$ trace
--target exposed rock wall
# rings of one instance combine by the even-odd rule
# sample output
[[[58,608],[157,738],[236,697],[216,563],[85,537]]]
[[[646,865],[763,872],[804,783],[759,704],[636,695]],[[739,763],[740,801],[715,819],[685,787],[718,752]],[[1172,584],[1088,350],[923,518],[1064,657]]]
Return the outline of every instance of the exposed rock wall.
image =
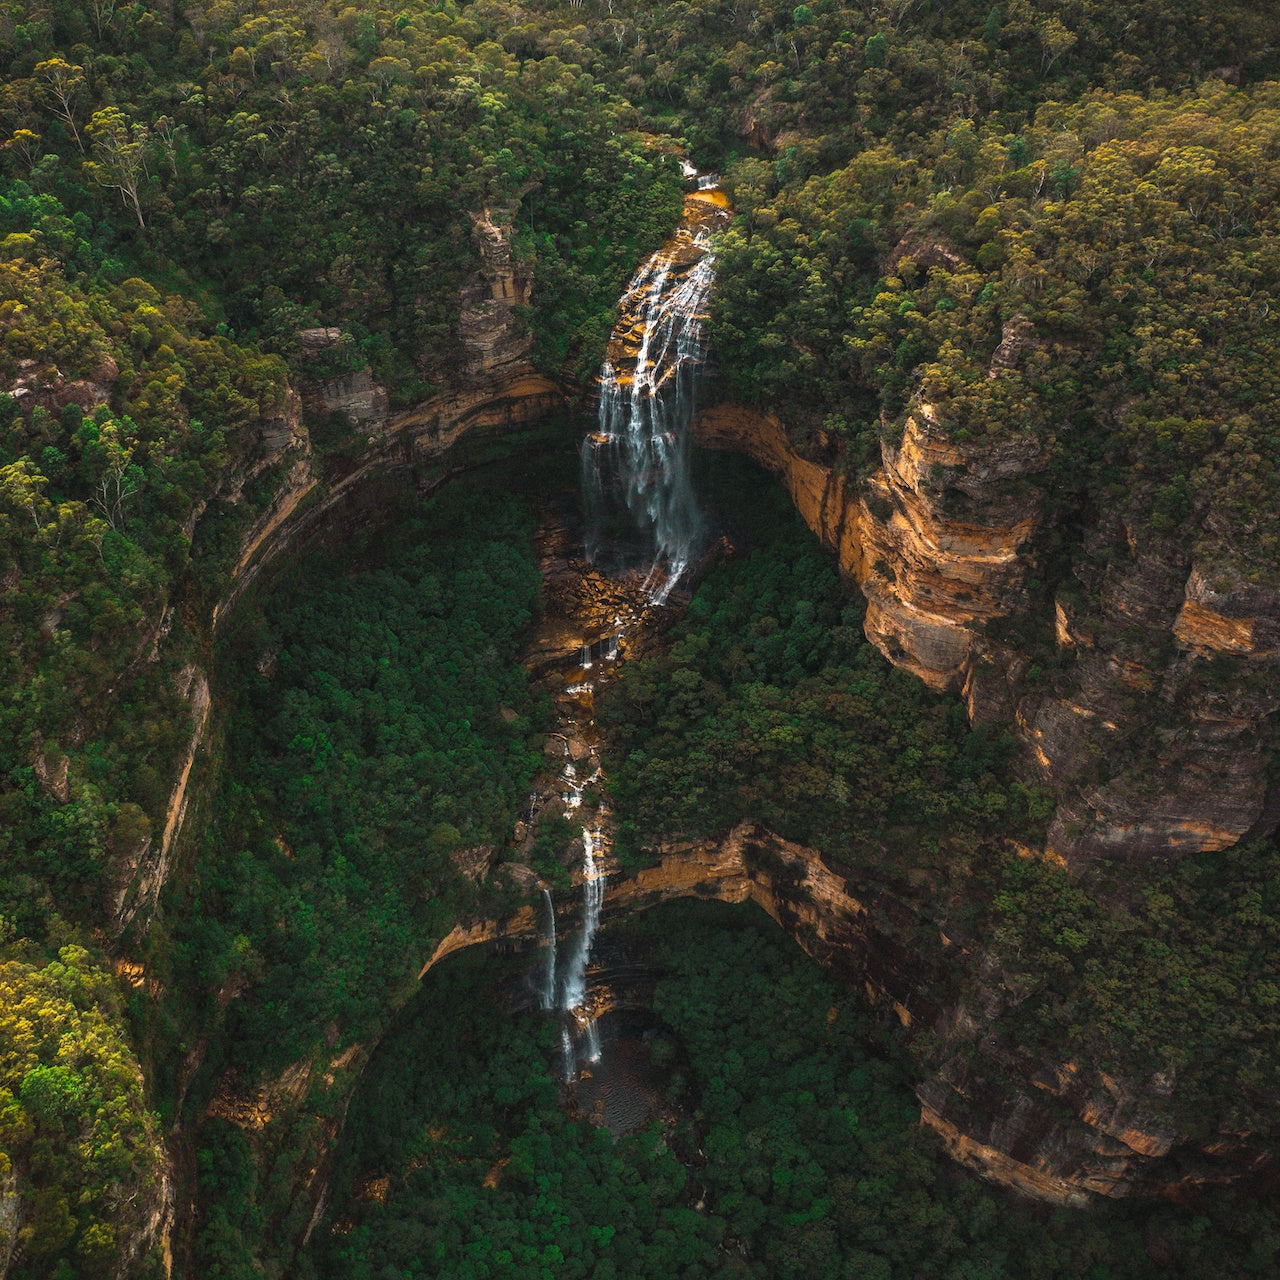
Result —
[[[19,1192],[16,1171],[10,1166],[0,1177],[0,1280],[7,1276],[10,1264],[17,1246],[17,1234],[22,1221],[23,1207]]]
[[[1072,866],[1095,858],[1163,857],[1225,849],[1249,835],[1268,833],[1276,824],[1275,797],[1267,793],[1274,715],[1280,707],[1280,666],[1275,639],[1280,632],[1280,594],[1249,585],[1224,554],[1213,579],[1180,541],[1139,534],[1126,520],[1114,518],[1090,532],[1085,551],[1106,568],[1076,571],[1084,590],[1062,589],[1056,603],[1056,644],[1065,668],[1048,693],[1023,693],[1016,708],[1020,735],[1028,747],[1028,773],[1061,798],[1048,839],[1049,849]]]
[[[175,842],[186,815],[192,771],[208,727],[211,702],[208,681],[204,673],[189,665],[179,675],[179,691],[190,707],[192,725],[188,746],[167,805],[165,823],[159,841],[148,838],[120,865],[114,868],[115,885],[109,905],[109,918],[116,933],[120,934],[140,915],[148,923],[157,908],[160,892],[167,880],[172,864]]]
[[[1237,549],[1218,546],[1197,556],[1179,540],[1141,537],[1117,514],[1099,520],[1086,536],[1085,560],[1057,596],[1051,636],[1040,620],[1028,579],[1042,525],[1044,457],[1033,440],[956,443],[929,405],[916,406],[897,445],[883,443],[880,468],[857,486],[834,463],[810,461],[793,445],[777,416],[729,404],[706,410],[695,420],[695,436],[704,446],[744,452],[781,479],[806,522],[859,584],[867,598],[866,635],[892,662],[937,688],[960,691],[974,720],[1012,728],[1021,742],[1024,775],[1056,796],[1058,808],[1048,839],[1049,852],[1074,867],[1095,858],[1165,857],[1228,847],[1244,837],[1271,832],[1280,818],[1280,794],[1268,789],[1268,767],[1280,695],[1280,592],[1254,584],[1260,573]],[[1017,645],[990,639],[990,625],[1001,621],[1022,626],[1037,645],[1056,649],[1058,670],[1050,683],[1031,678],[1029,654]],[[1006,326],[1005,364],[1025,337],[1017,326]]]
[[[385,425],[390,410],[387,389],[375,381],[368,365],[325,377],[318,371],[326,362],[337,358],[339,365],[349,361],[348,350],[352,339],[337,327],[303,329],[298,336],[308,380],[308,396],[313,410],[320,408],[329,413],[342,413],[354,424],[378,431]]]
[[[1038,526],[1040,506],[1038,490],[1025,482],[1045,465],[1034,440],[958,445],[946,437],[931,406],[922,403],[907,420],[900,445],[882,444],[882,467],[870,478],[858,500],[866,569],[859,579],[868,600],[866,635],[889,659],[936,688],[958,688],[963,684],[984,624],[1018,609],[1026,572],[1018,554]]]
[[[446,392],[391,417],[356,467],[326,483],[308,449],[298,452],[272,502],[245,538],[227,593],[214,610],[215,625],[219,624],[261,572],[296,545],[299,538],[321,524],[375,475],[384,471],[427,463],[444,454],[464,433],[512,428],[535,422],[564,407],[564,398],[556,384],[527,366],[515,365],[480,387]]]
[[[1019,492],[1020,482],[1044,465],[1032,443],[961,447],[945,439],[929,405],[922,406],[908,419],[900,445],[882,444],[882,466],[861,486],[854,486],[836,467],[808,461],[791,444],[779,418],[735,405],[720,405],[697,416],[694,436],[703,446],[743,451],[782,480],[806,523],[837,556],[842,568],[857,579],[868,599],[867,636],[889,659],[938,689],[961,687],[983,623],[1016,607],[1024,573],[1017,553],[1035,529],[1039,510],[1034,493]]]
[[[861,518],[854,489],[840,471],[805,459],[791,447],[784,424],[773,414],[764,413],[736,404],[721,404],[698,413],[692,425],[693,438],[703,447],[744,453],[781,480],[802,518],[828,548],[834,551],[843,570],[861,580],[865,575]]]
[[[485,208],[472,214],[473,240],[479,250],[482,264],[479,278],[464,286],[460,294],[459,330],[465,352],[464,375],[471,381],[482,381],[528,356],[533,337],[519,317],[517,309],[528,305],[533,280],[516,265],[511,248],[511,228],[516,206]]]
[[[666,846],[655,866],[610,876],[604,903],[605,920],[682,897],[757,903],[811,955],[896,1015],[909,1036],[928,1034],[939,1066],[918,1085],[922,1122],[936,1130],[955,1157],[993,1181],[1048,1202],[1079,1205],[1094,1195],[1171,1192],[1181,1187],[1220,1181],[1265,1167],[1267,1157],[1243,1135],[1225,1133],[1192,1140],[1173,1120],[1174,1082],[1163,1077],[1133,1083],[1069,1062],[1037,1060],[1000,1035],[1000,1017],[1017,999],[1016,986],[987,954],[973,951],[962,940],[920,929],[923,903],[864,880],[855,884],[851,871],[762,827],[743,823],[722,839]],[[343,1070],[352,1086],[373,1046],[355,1046],[329,1063],[302,1062],[250,1098],[222,1092],[209,1109],[253,1134],[298,1103],[319,1074],[330,1086]],[[419,976],[461,949],[505,939],[536,939],[542,927],[536,912],[527,906],[508,919],[460,924],[435,947]],[[298,1189],[302,1196],[322,1197],[325,1180],[319,1176]]]
[[[1243,1134],[1222,1134],[1192,1139],[1174,1120],[1175,1081],[1162,1077],[1132,1082],[1074,1064],[1036,1059],[1000,1034],[1000,1017],[1018,1000],[1017,986],[990,957],[959,939],[921,929],[925,904],[870,882],[764,828],[742,824],[721,841],[668,847],[657,866],[609,882],[605,913],[620,913],[684,896],[755,902],[783,926],[807,952],[896,1014],[910,1037],[926,1032],[934,1045],[929,1058],[942,1064],[918,1086],[922,1121],[939,1132],[954,1156],[992,1180],[1038,1198],[1059,1203],[1082,1204],[1093,1194],[1169,1193],[1179,1187],[1225,1180],[1262,1168],[1269,1158]]]

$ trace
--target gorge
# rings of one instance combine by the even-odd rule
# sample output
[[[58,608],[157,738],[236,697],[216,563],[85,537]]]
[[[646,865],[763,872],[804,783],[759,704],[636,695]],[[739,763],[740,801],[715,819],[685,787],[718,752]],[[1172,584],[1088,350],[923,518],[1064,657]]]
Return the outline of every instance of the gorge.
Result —
[[[991,1276],[1274,1274],[1277,1002],[1280,463],[1276,439],[1277,19],[1243,3],[863,6],[410,3],[400,11],[276,0],[264,5],[0,5],[0,455],[0,987],[0,1277],[589,1274]],[[619,1076],[636,1082],[638,1132],[599,1113],[614,1028]],[[505,1257],[458,1233],[472,1211],[509,1236]],[[586,1166],[625,1210],[603,1214]]]

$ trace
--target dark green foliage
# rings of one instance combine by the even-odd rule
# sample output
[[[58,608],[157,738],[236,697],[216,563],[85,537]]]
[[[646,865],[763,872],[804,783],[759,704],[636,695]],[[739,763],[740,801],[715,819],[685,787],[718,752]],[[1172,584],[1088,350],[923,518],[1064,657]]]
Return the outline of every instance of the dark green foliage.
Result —
[[[751,521],[741,532],[752,548],[711,573],[699,588],[667,651],[628,666],[601,706],[601,722],[608,731],[611,784],[625,821],[623,852],[676,835],[709,835],[743,820],[763,821],[787,836],[835,853],[887,843],[936,844],[938,838],[1023,830],[1044,816],[1039,800],[1008,776],[1009,744],[970,727],[959,701],[931,694],[917,681],[891,667],[862,637],[862,604],[787,504],[785,495],[751,467],[723,465],[718,495],[732,522]]]
[[[352,1111],[338,1168],[334,1209],[317,1233],[303,1276],[356,1278],[395,1275],[470,1277],[608,1276],[638,1280],[664,1276],[808,1280],[812,1277],[962,1280],[1150,1280],[1203,1275],[1205,1269],[1243,1277],[1271,1275],[1280,1236],[1275,1214],[1228,1196],[1207,1195],[1193,1210],[1099,1205],[1089,1213],[1053,1211],[1010,1200],[954,1169],[918,1121],[919,1108],[884,1030],[863,1007],[753,910],[680,902],[631,918],[620,930],[662,972],[653,1001],[668,1030],[652,1042],[655,1055],[676,1064],[671,1087],[683,1117],[662,1136],[651,1129],[613,1144],[604,1132],[564,1118],[548,1068],[555,1051],[554,1024],[533,1014],[505,1015],[497,1001],[499,966],[468,952],[439,968],[370,1064]]]
[[[580,823],[576,825],[564,816],[545,816],[536,824],[531,863],[538,874],[558,892],[567,892],[571,882],[566,860],[566,854],[573,844],[581,839],[582,828]]]
[[[537,1015],[502,1016],[492,983],[495,971],[483,956],[469,951],[437,970],[371,1065],[350,1117],[335,1179],[335,1209],[319,1231],[304,1274],[358,1279],[391,1274],[462,1277],[610,1277],[642,1280],[663,1275],[707,1276],[711,1271],[724,1224],[694,1212],[688,1203],[689,1173],[653,1130],[614,1142],[605,1130],[565,1118],[549,1068],[559,1040],[555,1024]],[[389,1177],[384,1203],[370,1196],[370,1178]]]
[[[339,555],[314,557],[288,588],[275,592],[223,659],[219,680],[237,699],[226,748],[229,768],[192,891],[198,908],[190,925],[178,925],[178,965],[213,1017],[217,990],[239,990],[225,1032],[228,1057],[250,1071],[304,1057],[330,1022],[348,1039],[369,1036],[462,908],[477,901],[450,861],[456,851],[481,845],[501,848],[537,760],[528,743],[533,709],[518,655],[519,637],[537,603],[539,579],[531,554],[532,519],[524,502],[460,482],[418,514],[406,509],[392,532],[369,534]]]
[[[32,963],[34,949],[27,943],[12,943],[9,923],[0,917],[0,1175],[9,1187],[19,1186],[34,1199],[30,1213],[7,1219],[0,1231],[0,1250],[19,1246],[9,1273],[18,1280],[35,1280],[61,1273],[96,1277],[112,1275],[118,1242],[136,1230],[158,1195],[163,1156],[158,1124],[146,1106],[142,1079],[124,1029],[119,993],[111,972],[81,946],[65,945],[44,964]]]
[[[1028,984],[1028,994],[1006,1017],[1002,1029],[1012,1044],[1088,1061],[1125,1078],[1144,1081],[1156,1073],[1178,1085],[1173,1098],[1186,1131],[1206,1137],[1217,1131],[1265,1131],[1274,1125],[1273,1067],[1280,1015],[1280,849],[1271,841],[1181,861],[1171,867],[1129,868],[1124,876],[1099,873],[1087,888],[1044,863],[1012,860],[1003,865],[985,923],[1011,970]]]
[[[91,34],[82,21],[31,22],[31,6],[8,6],[0,31],[0,65],[11,87],[0,109],[8,168],[41,192],[57,195],[75,215],[46,226],[86,264],[130,263],[140,275],[183,282],[184,292],[201,291],[227,327],[294,357],[300,327],[339,324],[401,403],[420,398],[458,369],[458,288],[479,274],[476,223],[515,231],[517,267],[535,280],[530,312],[539,355],[558,373],[567,351],[603,343],[600,325],[636,261],[669,228],[678,208],[678,176],[671,158],[640,145],[623,104],[588,73],[586,49],[515,47],[510,15],[499,8],[439,6],[415,0],[395,14],[281,0],[266,7],[195,5],[172,12],[93,6],[110,18]]]
[[[593,367],[622,281],[673,220],[679,188],[670,135],[683,134],[700,163],[725,167],[738,214],[720,246],[713,331],[729,387],[843,443],[846,469],[864,473],[922,395],[960,443],[1034,435],[1049,459],[1040,618],[1059,588],[1086,617],[1103,570],[1079,546],[1097,511],[1212,562],[1223,546],[1246,549],[1243,574],[1264,583],[1280,561],[1276,396],[1277,12],[1251,0],[882,3],[526,4],[411,1],[395,12],[329,2],[126,4],[0,2],[0,388],[0,479],[0,908],[18,929],[14,1007],[38,989],[43,1039],[0,1107],[30,1209],[20,1264],[30,1274],[111,1274],[127,1241],[148,1122],[114,995],[97,976],[74,1015],[49,992],[55,954],[114,913],[138,859],[155,853],[192,728],[190,694],[212,608],[278,475],[263,467],[262,436],[279,433],[302,326],[341,325],[341,358],[306,366],[314,378],[371,367],[403,404],[449,383],[460,368],[459,293],[481,270],[478,219],[508,231],[536,359],[551,373]],[[999,836],[1032,833],[1044,814],[1007,776],[1005,743],[969,730],[959,708],[889,671],[857,637],[861,613],[810,546],[766,532],[751,555],[710,580],[667,653],[634,667],[610,707],[626,826],[619,851],[753,817],[847,857],[955,872],[959,905],[1027,988],[1002,1034],[1131,1074],[1174,1072],[1189,1127],[1267,1123],[1275,1039],[1274,849],[1253,849],[1085,885],[997,852]],[[334,1036],[375,1035],[431,941],[478,900],[453,874],[452,851],[502,840],[527,772],[531,708],[512,665],[515,632],[532,599],[526,524],[483,506],[477,524],[456,508],[437,563],[414,538],[389,548],[374,573],[274,603],[225,681],[246,691],[213,754],[234,764],[190,799],[204,829],[193,885],[181,868],[150,950],[170,1003],[133,992],[162,1094],[202,1060],[187,1106],[194,1125],[224,1067],[239,1067],[244,1086]],[[863,1275],[1132,1275],[1125,1244],[1049,1223],[1039,1259],[992,1232],[982,1204],[950,1218],[885,1156],[824,1216],[790,1203],[757,1145],[786,1153],[791,1188],[813,1176],[784,1131],[740,1128],[715,1177],[745,1216],[732,1229],[688,1210],[680,1170],[642,1144],[604,1179],[625,1203],[655,1184],[623,1263],[666,1276],[688,1266]],[[218,1119],[204,1131],[197,1252],[203,1275],[253,1275],[264,1239],[301,1234],[300,1205],[275,1213],[322,1143],[315,1116],[264,1157]],[[1221,1271],[1209,1217],[1151,1216],[1168,1274]],[[608,1275],[608,1239],[566,1256],[558,1216],[538,1217],[537,1268]],[[1273,1273],[1274,1226],[1260,1213],[1208,1204],[1255,1238],[1227,1271]],[[316,452],[337,472],[365,447],[349,422],[319,423]],[[743,1056],[791,1129],[819,1123],[767,1066]],[[992,352],[1016,315],[1033,335],[1016,368],[989,379]],[[563,1126],[578,1180],[613,1157],[594,1134]],[[707,1098],[748,1094],[736,1061],[714,1070],[701,1066]],[[566,832],[547,824],[536,859],[558,877]],[[444,1238],[435,1220],[402,1228],[420,1254]],[[773,968],[824,1046],[813,1000]],[[1224,690],[1239,684],[1243,661],[1220,659],[1208,677]],[[1035,652],[1027,687],[1053,687],[1051,655]],[[764,1008],[752,1033],[791,1042]],[[545,1078],[509,1103],[545,1108]],[[489,1258],[479,1235],[459,1246],[477,1269]],[[732,1234],[768,1228],[743,1254]],[[739,1032],[701,1013],[727,1043]]]
[[[226,480],[227,471],[255,460],[266,421],[285,409],[285,365],[218,335],[182,300],[133,277],[120,282],[87,272],[94,260],[82,216],[70,217],[55,197],[0,179],[0,225],[33,247],[0,263],[6,314],[0,378],[19,397],[0,396],[0,561],[4,566],[0,716],[0,851],[9,874],[0,880],[0,903],[23,932],[40,937],[50,907],[22,876],[30,875],[56,893],[63,914],[96,921],[116,888],[109,874],[162,831],[175,762],[191,732],[190,708],[180,691],[190,687],[190,642],[181,616],[170,617],[169,644],[154,648],[165,607],[201,574],[209,591],[220,588],[219,568],[193,555],[189,527]],[[57,408],[56,388],[71,383],[78,397]],[[246,499],[235,516],[241,529],[257,508]]]

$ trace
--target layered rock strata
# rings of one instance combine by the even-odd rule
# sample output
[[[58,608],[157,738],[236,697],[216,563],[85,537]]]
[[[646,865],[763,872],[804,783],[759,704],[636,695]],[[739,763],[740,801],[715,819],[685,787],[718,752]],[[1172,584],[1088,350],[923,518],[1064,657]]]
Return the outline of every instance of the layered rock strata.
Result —
[[[954,1157],[993,1181],[1043,1201],[1080,1206],[1093,1195],[1166,1194],[1266,1170],[1269,1160],[1245,1134],[1219,1134],[1192,1140],[1173,1119],[1174,1082],[1163,1077],[1131,1082],[1075,1063],[1035,1059],[1002,1033],[1002,1016],[1018,1001],[1017,984],[989,955],[940,930],[922,947],[922,902],[854,875],[853,870],[754,824],[741,824],[722,839],[666,845],[656,865],[610,878],[603,905],[605,921],[685,896],[759,905],[812,956],[895,1015],[909,1038],[927,1034],[936,1066],[917,1087],[922,1123],[935,1130]],[[260,1129],[290,1099],[297,1100],[318,1071],[331,1083],[340,1068],[358,1072],[369,1052],[362,1047],[329,1064],[302,1063],[251,1099],[221,1095],[210,1109],[250,1131]],[[434,949],[420,976],[460,949],[505,940],[535,942],[542,926],[536,912],[527,906],[508,919],[457,925]],[[957,972],[969,975],[956,996],[953,980]]]
[[[946,438],[930,405],[920,405],[906,423],[900,445],[881,444],[882,465],[862,486],[854,486],[836,467],[808,461],[793,447],[779,418],[734,405],[721,405],[701,413],[694,424],[695,439],[706,447],[743,451],[782,480],[803,519],[838,557],[842,568],[856,578],[868,600],[866,636],[892,661],[938,689],[959,688],[965,680],[983,624],[1017,606],[1025,572],[1017,554],[1038,525],[1038,506],[1034,490],[1023,492],[1021,482],[1044,466],[1038,448],[1030,441],[961,447]]]
[[[701,413],[694,424],[695,438],[706,447],[742,451],[782,480],[802,517],[861,587],[867,599],[866,635],[890,661],[937,689],[961,692],[973,721],[1011,728],[1021,743],[1024,776],[1053,793],[1059,804],[1047,841],[1052,855],[1075,867],[1095,858],[1167,857],[1226,848],[1245,837],[1269,833],[1280,818],[1280,793],[1268,789],[1268,764],[1280,691],[1280,592],[1254,584],[1257,568],[1223,545],[1193,561],[1186,546],[1138,534],[1118,516],[1098,521],[1086,538],[1085,559],[1056,596],[1051,635],[1039,618],[1036,594],[1027,587],[1042,521],[1044,457],[1033,439],[956,443],[932,407],[922,403],[908,416],[900,444],[882,443],[880,468],[859,485],[846,479],[828,441],[816,440],[820,463],[801,454],[777,416],[726,403]],[[992,623],[1024,631],[1035,646],[1055,649],[1057,670],[1047,688],[1024,648],[991,639]],[[1004,362],[1014,361],[1025,333],[1007,325]]]
[[[1138,532],[1133,523],[1118,517],[1102,522],[1086,539],[1086,560],[1056,598],[1055,641],[1062,670],[1049,692],[1024,692],[1017,704],[1018,732],[1027,747],[1028,774],[1061,798],[1047,841],[1050,851],[1075,866],[1096,858],[1167,857],[1226,849],[1246,837],[1270,833],[1279,815],[1268,781],[1276,711],[1280,709],[1280,666],[1275,638],[1280,632],[1280,593],[1248,584],[1235,555],[1219,554],[1213,576],[1180,543]]]
[[[511,230],[516,206],[486,207],[472,215],[473,240],[480,254],[481,265],[478,277],[460,290],[459,330],[465,352],[464,374],[469,381],[482,381],[528,356],[532,343],[532,335],[519,319],[518,309],[528,306],[533,279],[515,263],[511,245]]]

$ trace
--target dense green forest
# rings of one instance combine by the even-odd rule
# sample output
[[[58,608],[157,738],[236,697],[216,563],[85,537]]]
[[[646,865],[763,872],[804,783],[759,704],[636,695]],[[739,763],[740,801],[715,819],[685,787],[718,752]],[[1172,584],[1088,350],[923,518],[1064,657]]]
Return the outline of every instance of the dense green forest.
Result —
[[[1021,997],[994,1029],[1015,1055],[1073,1054],[1134,1079],[1162,1072],[1178,1080],[1181,1119],[1192,1131],[1268,1131],[1280,1120],[1270,1085],[1271,1053],[1280,1032],[1280,846],[1272,839],[1168,866],[1102,868],[1081,879],[1022,853],[1042,837],[1047,798],[1016,779],[1011,742],[970,726],[962,704],[893,669],[862,636],[860,603],[779,491],[761,496],[762,477],[749,464],[717,462],[703,481],[743,551],[707,576],[661,652],[629,665],[606,696],[599,716],[608,734],[612,789],[623,817],[618,852],[642,866],[663,841],[721,835],[738,821],[759,822],[857,869],[864,891],[879,883],[921,904],[913,939],[928,940],[927,923],[987,940]]]
[[[7,592],[1,801],[9,873],[0,889],[22,932],[38,935],[55,908],[94,921],[120,888],[109,875],[163,828],[172,761],[189,729],[178,687],[197,650],[201,622],[223,589],[238,541],[281,479],[267,442],[295,429],[300,327],[324,323],[345,332],[338,360],[372,367],[402,404],[444,385],[456,368],[458,287],[479,269],[470,212],[510,220],[521,198],[524,221],[511,229],[521,267],[536,280],[529,319],[550,369],[587,343],[594,361],[624,276],[670,222],[679,199],[674,162],[628,133],[625,107],[578,66],[551,54],[518,58],[491,41],[494,21],[424,5],[397,15],[287,8],[262,16],[234,6],[158,8],[66,5],[10,5],[0,23],[0,129],[7,131],[0,190],[5,285],[0,353],[0,519]]]
[[[1032,840],[1047,814],[1044,798],[1014,779],[1009,764],[1013,743],[983,728],[971,729],[963,707],[954,697],[931,694],[919,681],[894,670],[862,636],[863,603],[792,509],[785,494],[748,463],[718,462],[702,485],[742,549],[701,583],[663,652],[628,665],[602,702],[600,719],[610,738],[611,785],[624,816],[620,852],[625,857],[669,837],[716,835],[741,820],[764,822],[789,838],[841,853],[855,837],[887,861],[928,856],[944,836],[959,845],[999,835]]]
[[[538,601],[531,497],[574,426],[486,447],[518,455],[515,472],[481,469],[423,504],[399,491],[341,555],[319,539],[217,621],[254,530],[304,471],[312,504],[340,488],[371,440],[317,404],[325,380],[368,372],[398,412],[477,383],[461,333],[462,296],[488,278],[480,227],[495,228],[520,300],[513,326],[533,365],[577,398],[600,358],[622,284],[678,217],[681,157],[722,174],[735,217],[717,245],[714,394],[781,412],[794,442],[857,482],[926,401],[959,443],[1036,442],[1046,528],[1027,581],[1037,623],[989,635],[1026,653],[1031,680],[1061,677],[1045,618],[1064,600],[1085,631],[1099,614],[1120,541],[1158,546],[1265,600],[1280,566],[1280,442],[1272,413],[1280,351],[1280,14],[1247,0],[893,0],[780,4],[773,0],[409,0],[393,9],[323,0],[0,0],[0,1272],[26,1279],[160,1274],[165,1249],[200,1276],[279,1274],[311,1217],[302,1186],[324,1166],[362,1064],[436,942],[457,920],[508,912],[523,899],[500,865],[548,723],[516,660]],[[1266,838],[1176,864],[1099,869],[1084,879],[1012,851],[1042,838],[1051,804],[1017,767],[1012,740],[883,662],[861,638],[862,603],[757,475],[723,475],[719,507],[743,553],[709,575],[669,637],[628,670],[603,709],[623,863],[641,865],[661,839],[715,835],[752,818],[919,903],[921,925],[983,940],[1021,996],[992,1026],[1007,1055],[1066,1054],[1125,1075],[1177,1076],[1179,1120],[1188,1135],[1276,1131],[1278,847]],[[1155,1210],[1142,1245],[1123,1212],[1081,1223],[1018,1212],[947,1171],[909,1125],[904,1073],[935,1067],[926,1037],[906,1067],[831,982],[748,926],[717,926],[705,975],[678,953],[697,925],[674,923],[657,1005],[683,1055],[685,1130],[609,1142],[556,1110],[544,1026],[466,1009],[434,986],[423,1006],[495,1063],[483,1078],[447,1037],[392,1041],[352,1107],[415,1120],[343,1149],[339,1186],[376,1165],[396,1186],[385,1206],[344,1200],[350,1235],[325,1228],[304,1264],[319,1274],[441,1274],[496,1265],[609,1274],[771,1274],[1106,1275],[1203,1274],[1216,1247],[1243,1276],[1273,1269],[1275,1227],[1243,1200],[1212,1202],[1185,1228]],[[608,1222],[597,1190],[563,1251],[565,1189],[598,1179],[639,1216]],[[392,1064],[430,1053],[449,1089],[409,1097]],[[1207,670],[1211,694],[1275,681],[1224,655]],[[448,1214],[480,1209],[512,1258],[497,1264]],[[536,835],[535,865],[563,890],[563,823]],[[1135,624],[1116,649],[1160,668],[1170,648]],[[794,1024],[748,978],[754,965],[794,996]],[[405,447],[394,462],[432,486],[445,471]],[[759,1037],[790,1046],[776,1073],[749,1051]],[[338,330],[323,359],[303,355],[302,330]],[[459,990],[489,990],[479,961],[453,966]],[[489,849],[494,871],[479,885],[458,870]],[[684,1157],[715,1127],[720,1136],[704,1167]],[[442,1115],[457,1134],[418,1149]],[[801,1195],[816,1176],[842,1193]],[[1008,338],[1019,352],[989,377]],[[1094,538],[1104,514],[1124,535]]]
[[[0,909],[33,976],[49,972],[69,945],[96,974],[138,908],[137,872],[169,842],[169,807],[207,657],[209,621],[246,533],[281,483],[280,442],[347,433],[315,418],[299,424],[300,327],[337,326],[345,337],[329,375],[369,365],[401,405],[449,385],[458,368],[458,291],[480,268],[472,215],[485,211],[508,231],[519,269],[536,281],[527,318],[538,359],[558,374],[567,357],[595,363],[622,280],[675,217],[680,187],[671,155],[639,144],[630,110],[570,56],[508,53],[491,39],[506,21],[426,4],[392,14],[343,8],[9,4],[0,13],[0,273],[0,534],[4,694],[0,701]],[[4,1137],[5,1169],[43,1189],[37,1206],[15,1201],[20,1232],[0,1236],[34,1276],[60,1265],[109,1272],[138,1246],[132,1235],[157,1198],[158,1128],[141,1104],[142,1057],[149,1105],[166,1112],[189,1082],[191,1047],[212,1044],[250,1071],[320,1037],[333,1015],[366,1029],[411,968],[407,947],[441,930],[457,893],[440,882],[441,859],[489,834],[525,765],[511,746],[491,769],[476,745],[449,785],[478,792],[466,813],[394,813],[432,852],[402,905],[392,872],[406,847],[375,869],[359,836],[345,835],[352,862],[314,890],[333,912],[358,899],[379,924],[360,936],[357,914],[319,925],[295,918],[283,947],[263,901],[252,919],[244,892],[276,884],[276,907],[290,910],[308,894],[251,849],[261,819],[228,794],[222,832],[255,832],[242,849],[224,848],[171,907],[180,921],[173,945],[162,927],[130,945],[176,986],[148,977],[117,993],[113,977],[87,983],[104,1029],[103,1062],[123,1052],[133,1074],[116,1086],[120,1147],[106,1164],[51,1149],[105,1122],[93,1053],[82,1059],[86,1082],[63,1096],[64,1136],[33,1129],[20,1106]],[[438,753],[474,704],[381,743],[399,761],[333,774],[321,733],[311,776],[334,776],[335,792],[289,798],[326,835],[350,815],[358,786],[383,785],[385,815],[397,807],[424,749]],[[503,579],[446,580],[434,610],[473,585],[500,591],[517,629],[530,603],[513,526]],[[226,999],[259,980],[274,984],[260,1028],[220,1038]],[[491,677],[515,702],[509,636],[487,616],[467,640],[502,669]],[[276,726],[301,762],[317,713],[302,700]],[[64,1068],[47,1045],[36,1063],[18,1046],[3,1086],[17,1098],[27,1073]],[[316,948],[360,937],[350,976],[330,979]],[[132,1044],[121,1015],[127,1003],[144,1045]]]
[[[351,1115],[335,1175],[335,1204],[326,1232],[318,1234],[299,1274],[322,1277],[608,1277],[649,1280],[656,1276],[773,1278],[936,1277],[940,1280],[1113,1280],[1202,1275],[1208,1267],[1239,1277],[1271,1275],[1280,1243],[1280,1222],[1233,1195],[1209,1196],[1194,1215],[1172,1207],[1101,1207],[1092,1215],[1028,1206],[958,1173],[922,1128],[900,1051],[858,997],[836,983],[753,909],[677,902],[631,918],[619,927],[629,958],[659,972],[653,1003],[661,1028],[647,1041],[652,1058],[668,1066],[670,1118],[619,1140],[557,1107],[555,1025],[538,1013],[503,1011],[514,987],[500,965],[468,952],[434,973],[375,1058]],[[226,1158],[226,1178],[246,1155],[240,1146]]]
[[[314,555],[293,584],[281,584],[231,640],[222,676],[235,707],[223,749],[229,761],[193,878],[184,886],[168,964],[180,998],[168,1006],[186,1039],[208,1045],[194,1081],[180,1080],[190,1061],[157,1062],[157,1079],[187,1089],[186,1114],[197,1123],[216,1084],[230,1072],[239,1096],[273,1083],[283,1067],[357,1043],[375,1043],[389,1017],[414,989],[420,966],[456,920],[507,912],[519,895],[498,871],[483,885],[464,877],[454,857],[478,848],[500,863],[514,816],[538,761],[546,712],[532,699],[518,643],[538,603],[539,579],[532,559],[530,498],[506,496],[488,475],[484,484],[457,481],[417,515],[410,494],[400,493],[405,515],[388,531],[374,529],[336,553]],[[204,1275],[226,1266],[233,1275],[269,1242],[226,1235],[223,1215],[214,1212],[202,1233],[196,1261]],[[290,1133],[280,1162],[286,1168],[310,1137],[314,1117]],[[213,1122],[207,1150],[221,1151],[219,1122]]]

